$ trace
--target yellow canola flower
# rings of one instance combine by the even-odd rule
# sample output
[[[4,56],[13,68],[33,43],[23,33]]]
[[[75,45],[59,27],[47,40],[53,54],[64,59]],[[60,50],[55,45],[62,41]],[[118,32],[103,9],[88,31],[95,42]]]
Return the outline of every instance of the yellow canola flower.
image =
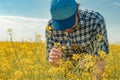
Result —
[[[58,73],[58,69],[60,68],[54,67],[53,67],[49,69],[48,72],[50,75],[54,75]]]
[[[26,56],[33,57],[34,57],[34,53],[32,51],[28,51],[26,54],[28,55]]]
[[[38,69],[42,68],[41,64],[37,64],[36,63],[35,68]]]
[[[75,51],[76,50],[78,49],[78,45],[76,44],[73,45]]]
[[[24,74],[20,71],[16,71],[14,74],[15,79],[20,79],[23,75]]]
[[[59,70],[62,74],[63,76],[65,74],[66,68],[64,67],[59,67]]]
[[[89,72],[85,72],[84,74],[83,72],[83,76],[87,78],[90,77],[90,73]]]
[[[51,26],[47,26],[46,29],[47,31],[51,31],[52,29],[52,27]]]
[[[58,47],[60,47],[60,43],[56,42],[54,43],[54,47],[60,48]]]
[[[79,54],[73,54],[72,59],[74,60],[78,60],[80,58]]]
[[[66,46],[61,46],[60,48],[61,50],[65,50],[66,48]]]
[[[98,54],[99,54],[101,59],[104,59],[106,57],[106,53],[103,51],[99,51]]]
[[[66,78],[69,80],[78,80],[77,76],[76,75],[69,72],[66,74]],[[79,78],[79,80],[80,80],[80,79]]]
[[[2,71],[6,71],[6,72],[10,70],[11,68],[10,64],[8,63],[4,63],[6,64],[2,64]]]
[[[36,72],[35,70],[34,75],[36,78],[39,74],[39,72],[37,71]]]
[[[101,40],[103,40],[103,35],[101,33],[99,36],[98,34],[98,38]]]

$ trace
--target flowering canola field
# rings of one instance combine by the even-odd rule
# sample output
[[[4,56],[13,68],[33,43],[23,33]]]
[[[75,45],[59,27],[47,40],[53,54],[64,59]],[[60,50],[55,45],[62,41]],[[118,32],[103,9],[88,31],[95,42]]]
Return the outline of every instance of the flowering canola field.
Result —
[[[43,41],[37,42],[26,42],[28,41],[20,42],[10,42],[6,41],[8,42],[0,42],[0,80],[96,80],[93,76],[93,67],[94,63],[97,58],[94,57],[90,55],[86,55],[80,54],[81,55],[75,54],[73,55],[72,60],[72,62],[70,59],[66,59],[65,61],[60,60],[59,66],[52,66],[51,63],[50,65],[46,59],[45,44]],[[102,75],[102,80],[120,80],[120,45],[111,44],[109,47],[110,49],[110,53],[106,56],[105,61],[105,70],[103,74]],[[104,57],[102,54],[101,57]],[[97,71],[96,72],[97,74]]]

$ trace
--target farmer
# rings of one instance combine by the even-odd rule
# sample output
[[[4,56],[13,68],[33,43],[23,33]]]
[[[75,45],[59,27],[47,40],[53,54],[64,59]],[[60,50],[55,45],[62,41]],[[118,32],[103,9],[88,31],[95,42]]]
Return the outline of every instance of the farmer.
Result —
[[[108,44],[107,33],[106,28],[105,21],[102,15],[95,11],[86,9],[87,10],[83,10],[79,9],[79,4],[77,4],[75,0],[52,0],[51,3],[50,9],[51,17],[52,17],[50,21],[48,23],[48,28],[50,29],[46,29],[46,41],[47,57],[48,61],[53,65],[58,63],[59,59],[70,57],[72,57],[72,54],[75,53],[90,53],[96,56],[99,56],[98,51],[104,51],[107,55],[109,51],[108,48]],[[100,70],[103,70],[104,68],[104,60],[98,60],[96,64]],[[54,44],[56,43],[60,43],[60,46],[64,46],[67,48],[63,51],[61,51],[61,49],[55,47]],[[78,49],[74,49],[75,47],[73,46],[77,45]],[[102,39],[100,41],[99,37],[100,35]],[[61,54],[65,53],[64,54],[64,55]]]

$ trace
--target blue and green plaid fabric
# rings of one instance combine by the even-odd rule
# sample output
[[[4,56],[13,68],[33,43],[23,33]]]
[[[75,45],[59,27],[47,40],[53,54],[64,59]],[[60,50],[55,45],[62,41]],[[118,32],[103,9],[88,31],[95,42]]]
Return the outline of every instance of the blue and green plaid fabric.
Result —
[[[105,21],[102,15],[95,11],[86,9],[87,10],[80,10],[78,11],[79,17],[79,22],[77,27],[73,32],[69,33],[68,33],[65,31],[57,31],[53,29],[52,32],[52,33],[46,30],[46,45],[47,55],[49,54],[50,50],[54,47],[54,43],[60,43],[61,46],[66,46],[66,48],[63,52],[66,56],[67,57],[71,57],[73,53],[89,53],[94,55],[98,55],[98,51],[103,51],[107,54],[109,53],[108,44],[107,34]],[[51,19],[48,23],[49,24],[47,25],[52,27],[52,24]],[[101,36],[102,38],[98,37]]]

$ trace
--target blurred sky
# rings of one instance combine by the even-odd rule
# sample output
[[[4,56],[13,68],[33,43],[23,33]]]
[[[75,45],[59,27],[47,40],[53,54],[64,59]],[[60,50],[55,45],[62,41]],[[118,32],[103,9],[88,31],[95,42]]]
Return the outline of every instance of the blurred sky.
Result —
[[[13,28],[15,37],[16,40],[20,40],[22,37],[26,39],[33,38],[33,37],[36,32],[42,34],[44,40],[44,26],[46,26],[48,20],[51,18],[49,10],[50,6],[50,1],[52,0],[0,0],[0,35],[0,40],[6,40],[8,37],[8,35],[6,31],[9,28]],[[91,9],[99,12],[104,16],[106,21],[108,34],[109,40],[110,42],[119,41],[120,41],[120,36],[119,38],[120,32],[120,0],[76,0],[77,2],[81,4],[80,9]]]

